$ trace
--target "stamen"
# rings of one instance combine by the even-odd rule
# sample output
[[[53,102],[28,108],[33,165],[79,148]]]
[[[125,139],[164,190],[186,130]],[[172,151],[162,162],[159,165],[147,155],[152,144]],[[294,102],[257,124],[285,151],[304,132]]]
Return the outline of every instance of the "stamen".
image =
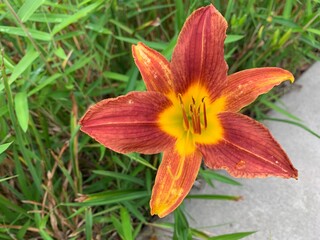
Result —
[[[207,116],[205,100],[206,96],[202,98],[200,104],[197,105],[196,102],[195,98],[193,96],[191,97],[192,101],[189,106],[189,111],[186,111],[182,96],[181,94],[178,94],[178,96],[180,104],[182,110],[184,125],[187,131],[191,128],[193,134],[201,134],[202,130],[207,128],[208,123],[207,120]],[[203,122],[202,119],[202,114],[203,116]]]
[[[181,94],[178,94],[179,99],[181,108],[182,108],[182,112],[185,125],[187,129],[188,130],[190,126],[189,125],[188,117],[187,116],[184,106],[182,99],[182,98]]]
[[[197,133],[196,125],[196,121],[195,114],[192,114],[192,126],[194,133]]]
[[[201,128],[200,113],[200,106],[198,107],[197,116],[197,121],[198,133],[201,134]]]
[[[204,103],[205,96],[203,99],[202,97],[203,109],[204,123],[205,130],[207,127],[207,123],[206,110],[205,101]]]

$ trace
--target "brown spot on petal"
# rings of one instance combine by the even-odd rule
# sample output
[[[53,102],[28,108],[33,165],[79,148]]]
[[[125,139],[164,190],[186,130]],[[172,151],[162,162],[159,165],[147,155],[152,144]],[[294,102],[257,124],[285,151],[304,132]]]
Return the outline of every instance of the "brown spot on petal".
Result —
[[[246,167],[246,161],[244,160],[240,160],[236,165],[236,167],[238,170],[243,169]]]

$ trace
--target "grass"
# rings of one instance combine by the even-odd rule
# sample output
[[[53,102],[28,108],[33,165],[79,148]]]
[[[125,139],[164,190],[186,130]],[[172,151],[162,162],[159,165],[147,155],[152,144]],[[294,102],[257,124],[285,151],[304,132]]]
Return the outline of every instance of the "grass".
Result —
[[[0,40],[1,44],[0,113],[0,239],[107,239],[135,239],[144,225],[151,222],[148,203],[160,156],[142,156],[137,154],[121,155],[104,148],[79,131],[78,120],[90,105],[104,98],[117,96],[133,90],[141,90],[145,88],[131,55],[131,44],[141,41],[163,53],[169,59],[178,34],[187,16],[198,7],[212,3],[222,12],[229,24],[225,53],[231,73],[242,69],[265,66],[277,66],[285,68],[298,76],[314,61],[319,59],[320,20],[319,1],[307,0],[303,3],[297,0],[283,1],[278,0],[262,1],[255,0],[243,1],[145,0],[112,1],[108,0],[67,1],[35,0],[3,0],[0,4]],[[176,238],[183,236],[185,240],[192,236],[204,239],[239,239],[252,233],[238,233],[230,238],[214,238],[189,227],[183,211],[179,209],[175,214],[175,223],[166,227],[174,230]],[[271,102],[285,90],[281,89],[274,94],[264,95],[245,112],[260,119],[265,117],[265,109],[278,108]],[[199,175],[207,181],[220,181],[231,184],[237,182],[204,169]],[[233,196],[192,196],[215,199],[227,199]],[[297,119],[291,118],[290,122],[310,130]],[[287,117],[291,115],[281,110]]]

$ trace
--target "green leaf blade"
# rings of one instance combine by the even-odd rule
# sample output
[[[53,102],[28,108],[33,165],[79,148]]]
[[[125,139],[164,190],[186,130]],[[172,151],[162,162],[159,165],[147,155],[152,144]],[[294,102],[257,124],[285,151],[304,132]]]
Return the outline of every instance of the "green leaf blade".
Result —
[[[22,22],[26,22],[30,17],[45,1],[46,0],[26,0],[17,13],[20,18]]]
[[[229,234],[219,235],[221,236],[216,236],[208,238],[208,240],[236,240],[241,239],[250,235],[254,234],[256,232],[254,231],[252,232],[242,232]]]
[[[11,142],[3,144],[0,145],[0,154],[1,154],[6,151],[13,142],[12,140]]]
[[[21,93],[17,93],[15,97],[15,110],[18,121],[20,126],[24,132],[26,132],[28,128],[29,116],[29,111],[28,100],[26,92],[19,92]]]

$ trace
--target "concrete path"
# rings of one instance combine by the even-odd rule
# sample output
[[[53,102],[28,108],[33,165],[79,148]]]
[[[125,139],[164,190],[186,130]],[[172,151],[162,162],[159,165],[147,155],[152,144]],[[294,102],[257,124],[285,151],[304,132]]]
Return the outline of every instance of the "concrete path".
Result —
[[[248,231],[259,231],[245,239],[252,240],[320,240],[320,139],[296,126],[274,121],[264,122],[288,154],[292,162],[299,172],[299,180],[274,178],[260,179],[237,179],[243,186],[233,186],[216,182],[214,189],[206,185],[202,190],[193,190],[193,193],[202,194],[215,194],[238,195],[242,196],[243,200],[236,202],[229,201],[199,200],[185,200],[186,212],[190,214],[189,222],[191,226],[215,235]],[[296,83],[296,87],[281,99],[287,111],[303,120],[304,124],[316,132],[320,134],[320,61],[306,71]],[[284,118],[284,116],[271,111],[270,117]],[[157,239],[166,239],[167,234],[162,232]],[[172,221],[172,215],[164,220]]]
[[[289,180],[277,178],[259,179],[237,179],[242,183],[241,187],[219,184],[213,189],[208,185],[196,193],[203,194],[220,194],[241,195],[244,199],[238,202],[193,200],[187,200],[186,207],[191,216],[190,225],[215,234],[223,234],[241,231],[259,231],[245,239],[300,240],[320,240],[320,139],[293,125],[273,121],[264,122],[288,154],[292,162],[299,172],[299,180]],[[302,119],[307,126],[320,134],[320,61],[306,71],[296,83],[298,87],[282,97],[282,101],[287,111]],[[284,116],[271,111],[270,117],[284,118]],[[214,227],[212,226],[226,224],[222,226]]]

